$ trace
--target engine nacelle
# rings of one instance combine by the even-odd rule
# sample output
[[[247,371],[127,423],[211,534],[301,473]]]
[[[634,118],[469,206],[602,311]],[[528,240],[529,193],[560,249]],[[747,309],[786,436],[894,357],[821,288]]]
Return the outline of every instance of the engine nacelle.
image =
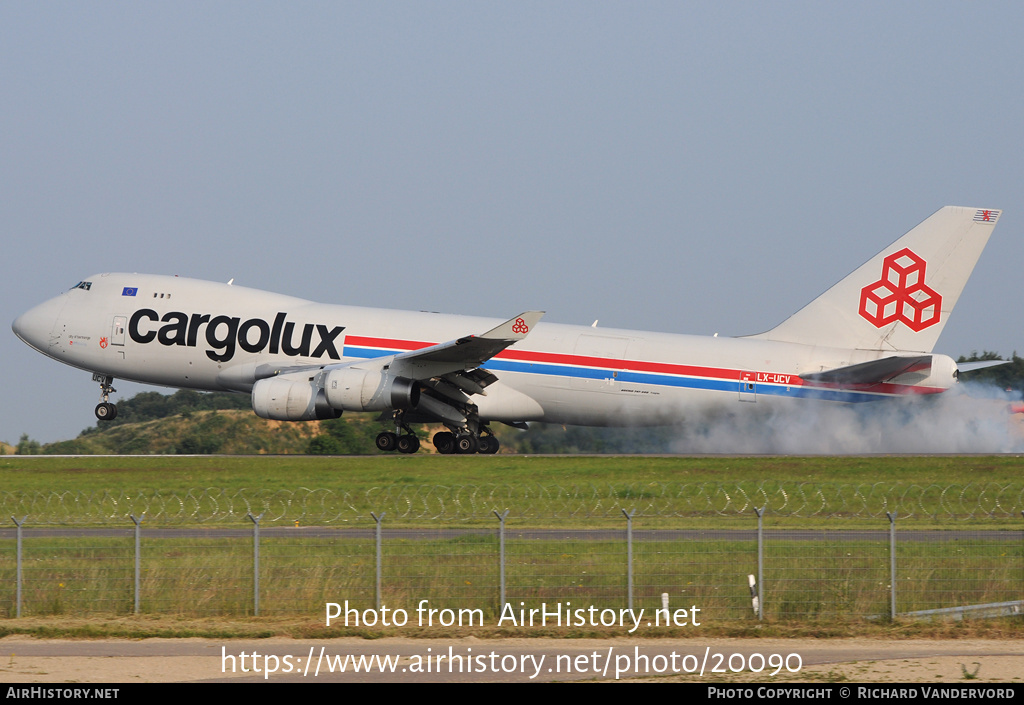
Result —
[[[334,408],[352,411],[383,411],[395,409],[409,409],[416,406],[420,399],[420,387],[414,380],[391,375],[386,372],[348,368],[330,371],[325,377],[324,386],[328,403]]]
[[[323,420],[341,417],[342,411],[331,406],[323,390],[318,388],[314,382],[306,380],[298,381],[281,378],[270,378],[257,381],[252,387],[251,398],[253,410],[260,417],[273,420],[294,421]]]

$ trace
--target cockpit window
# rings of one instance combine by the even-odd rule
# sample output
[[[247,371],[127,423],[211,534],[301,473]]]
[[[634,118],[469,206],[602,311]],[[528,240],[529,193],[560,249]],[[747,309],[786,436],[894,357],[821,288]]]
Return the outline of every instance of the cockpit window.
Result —
[[[90,290],[92,283],[90,282],[82,281],[77,284],[73,289],[82,289],[87,291]]]

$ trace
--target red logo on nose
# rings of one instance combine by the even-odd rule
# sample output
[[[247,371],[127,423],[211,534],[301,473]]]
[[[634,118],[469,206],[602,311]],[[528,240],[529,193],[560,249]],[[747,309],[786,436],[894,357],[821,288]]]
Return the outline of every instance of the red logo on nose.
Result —
[[[861,290],[859,314],[878,328],[900,320],[916,333],[939,322],[941,307],[941,295],[924,284],[926,262],[907,247],[883,259],[882,278]]]

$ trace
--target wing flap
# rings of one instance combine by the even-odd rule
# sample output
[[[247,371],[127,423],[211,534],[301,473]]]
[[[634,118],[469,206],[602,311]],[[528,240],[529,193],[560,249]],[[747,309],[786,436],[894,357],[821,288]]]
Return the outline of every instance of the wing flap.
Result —
[[[442,379],[446,380],[466,393],[471,395],[476,394],[486,396],[485,388],[499,380],[494,374],[484,369],[477,368],[477,369],[460,373],[455,372],[442,375]]]

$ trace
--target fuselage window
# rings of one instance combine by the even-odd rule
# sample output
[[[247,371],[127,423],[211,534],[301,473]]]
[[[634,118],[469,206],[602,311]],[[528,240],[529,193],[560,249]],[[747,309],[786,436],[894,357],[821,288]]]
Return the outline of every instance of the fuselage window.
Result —
[[[73,289],[82,289],[88,291],[91,287],[91,282],[82,281],[77,284]]]

